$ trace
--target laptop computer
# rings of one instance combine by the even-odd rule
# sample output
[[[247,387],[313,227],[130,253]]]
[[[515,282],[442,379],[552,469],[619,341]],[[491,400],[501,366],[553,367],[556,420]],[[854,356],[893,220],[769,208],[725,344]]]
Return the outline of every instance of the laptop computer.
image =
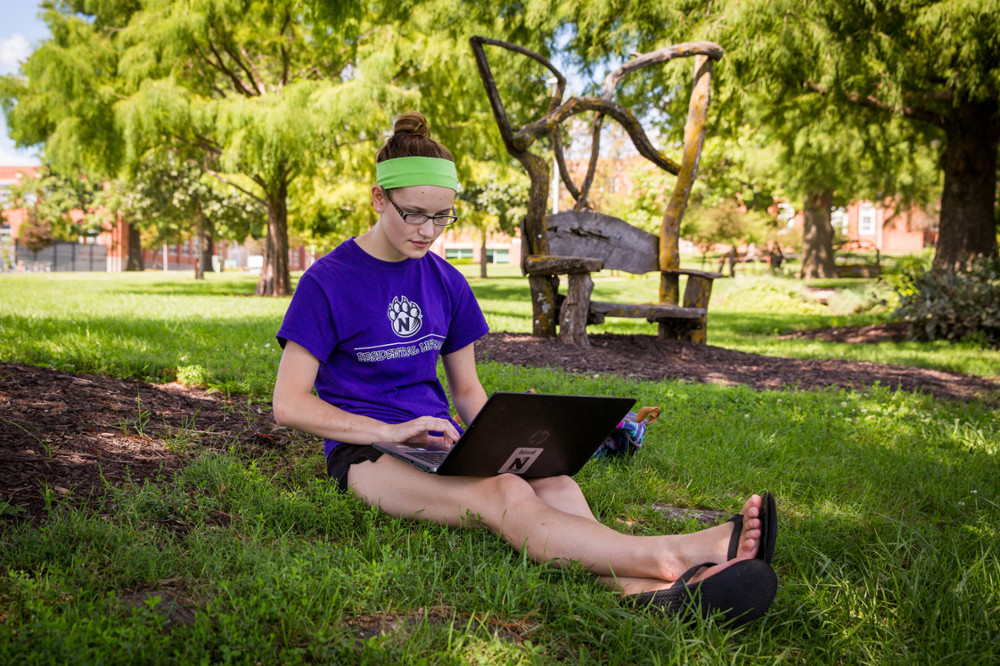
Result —
[[[635,403],[633,398],[497,392],[493,394],[458,441],[448,450],[431,450],[410,444],[381,442],[372,443],[377,449],[431,473],[479,477],[510,473],[530,478],[575,474],[581,469]]]

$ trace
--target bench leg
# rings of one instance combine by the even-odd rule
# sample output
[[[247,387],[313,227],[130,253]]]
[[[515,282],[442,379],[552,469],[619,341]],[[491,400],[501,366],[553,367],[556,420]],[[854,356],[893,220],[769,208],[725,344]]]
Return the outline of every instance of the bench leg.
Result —
[[[558,313],[555,305],[558,294],[559,280],[558,276],[544,276],[532,275],[528,277],[531,293],[533,317],[533,335],[537,337],[555,337]]]
[[[684,307],[705,308],[706,316],[701,319],[698,325],[688,330],[685,336],[688,340],[704,344],[707,340],[707,311],[713,284],[712,279],[699,276],[688,276],[684,296]]]
[[[589,274],[569,274],[567,293],[559,314],[559,337],[562,342],[583,347],[589,346],[589,340],[587,336],[586,329],[590,306],[591,296],[594,284]]]

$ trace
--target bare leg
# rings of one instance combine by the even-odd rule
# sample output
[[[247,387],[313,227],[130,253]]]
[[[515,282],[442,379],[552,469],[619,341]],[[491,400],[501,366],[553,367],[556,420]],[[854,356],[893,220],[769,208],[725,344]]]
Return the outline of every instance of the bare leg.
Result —
[[[708,561],[724,561],[732,525],[719,526],[693,534],[641,537],[619,533],[595,520],[579,490],[570,479],[530,483],[513,475],[479,478],[428,475],[386,455],[374,463],[366,462],[351,466],[348,483],[368,504],[377,505],[391,515],[423,519],[454,526],[481,525],[498,534],[519,551],[524,549],[536,561],[577,561],[597,575],[608,578],[649,579],[658,588],[677,578],[690,566]],[[739,557],[753,557],[760,537],[760,497],[754,496],[745,508],[744,541]]]
[[[533,479],[528,481],[540,499],[551,506],[567,513],[597,521],[578,484],[569,477],[551,477],[553,478]],[[667,581],[653,578],[641,578],[622,576],[599,576],[600,582],[611,589],[619,589],[626,594],[633,594],[667,588],[673,583],[673,579]],[[759,520],[754,521],[756,533],[751,535],[749,526],[751,522],[750,515],[759,516],[760,501],[751,498],[745,504],[741,512],[744,516],[742,541],[736,559],[753,558],[756,554],[761,533]],[[724,540],[726,551],[724,555],[713,561],[724,562],[732,532],[732,525],[726,523],[709,529],[713,530],[713,537],[717,538],[721,536]],[[717,567],[707,568],[697,573],[690,581],[695,582],[728,566],[724,564]]]

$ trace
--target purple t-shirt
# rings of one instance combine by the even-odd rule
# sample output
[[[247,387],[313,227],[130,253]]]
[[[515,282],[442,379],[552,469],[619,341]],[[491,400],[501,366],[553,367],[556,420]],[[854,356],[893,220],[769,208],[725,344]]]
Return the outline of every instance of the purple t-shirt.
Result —
[[[448,400],[437,374],[438,355],[457,351],[483,336],[489,329],[465,277],[439,256],[429,253],[420,259],[386,262],[370,256],[350,238],[310,267],[299,281],[277,337],[283,347],[287,339],[298,343],[321,361],[315,384],[318,396],[341,409],[389,423],[398,423],[422,416],[449,418]],[[326,439],[325,451],[328,455],[339,442]]]

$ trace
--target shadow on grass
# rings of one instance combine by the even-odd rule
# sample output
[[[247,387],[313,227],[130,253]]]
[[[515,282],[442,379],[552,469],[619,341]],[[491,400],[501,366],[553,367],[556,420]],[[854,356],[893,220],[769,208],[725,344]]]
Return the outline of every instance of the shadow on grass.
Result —
[[[124,284],[118,285],[115,291],[120,293],[165,296],[255,296],[256,284],[256,279],[245,279],[218,281],[200,281],[180,282],[175,280],[140,284]]]

